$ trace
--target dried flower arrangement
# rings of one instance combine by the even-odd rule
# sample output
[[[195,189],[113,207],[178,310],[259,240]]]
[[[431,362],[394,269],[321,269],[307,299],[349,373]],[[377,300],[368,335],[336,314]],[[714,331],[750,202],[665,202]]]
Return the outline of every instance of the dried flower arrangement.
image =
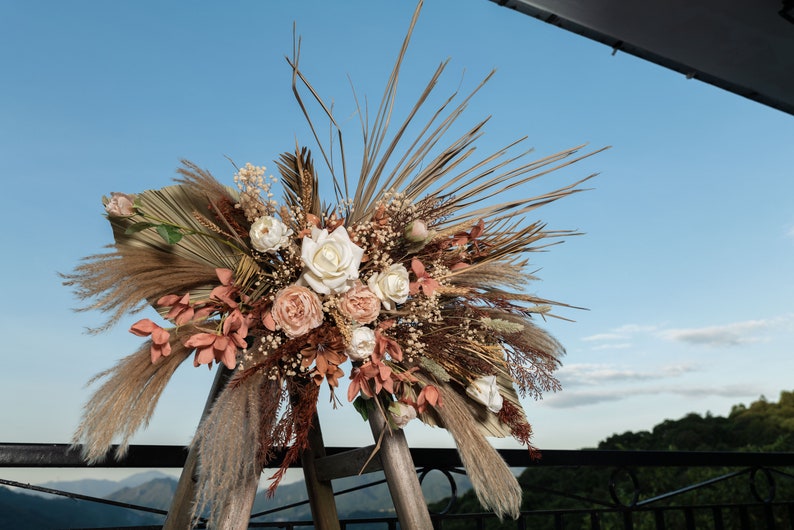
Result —
[[[525,153],[512,154],[516,143],[472,163],[473,145],[486,123],[482,121],[440,150],[435,149],[478,88],[452,108],[454,95],[435,111],[398,158],[395,152],[445,67],[441,64],[409,115],[390,138],[388,132],[400,68],[418,8],[372,124],[364,123],[364,154],[357,186],[350,195],[347,174],[339,175],[329,148],[320,142],[298,89],[308,89],[342,139],[341,130],[298,68],[298,48],[291,62],[295,95],[318,143],[336,194],[334,206],[320,205],[318,173],[307,148],[297,147],[277,162],[284,199],[274,200],[278,180],[265,178],[265,169],[247,164],[234,175],[236,189],[228,188],[194,164],[184,161],[175,185],[134,195],[114,193],[103,201],[116,241],[110,252],[87,257],[66,279],[81,299],[94,301],[87,307],[111,313],[105,329],[121,316],[152,305],[168,324],[162,326],[145,317],[129,330],[148,339],[139,350],[96,378],[104,380],[87,404],[74,439],[91,462],[104,458],[114,440],[121,439],[118,454],[123,454],[133,433],[147,423],[162,392],[176,368],[192,355],[194,366],[222,364],[234,373],[195,436],[201,459],[197,508],[218,517],[235,483],[257,477],[272,458],[274,448],[289,447],[271,490],[305,447],[321,386],[327,385],[333,395],[344,375],[349,375],[347,398],[358,406],[368,399],[395,429],[414,418],[450,430],[481,502],[501,515],[518,515],[521,488],[485,436],[513,436],[531,450],[531,429],[519,399],[560,389],[553,374],[564,348],[533,321],[560,304],[525,293],[527,255],[570,231],[548,231],[541,222],[525,223],[523,217],[536,208],[580,190],[582,180],[540,196],[499,200],[521,185],[591,154],[577,155],[578,147],[533,162],[522,162]]]

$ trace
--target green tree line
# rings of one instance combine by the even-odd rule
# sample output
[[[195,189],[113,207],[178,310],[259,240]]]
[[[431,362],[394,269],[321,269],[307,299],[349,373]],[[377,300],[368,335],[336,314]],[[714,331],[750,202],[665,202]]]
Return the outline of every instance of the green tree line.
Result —
[[[748,406],[736,404],[727,417],[691,413],[678,420],[665,420],[649,431],[631,432],[613,435],[598,444],[598,450],[635,450],[785,452],[794,452],[794,392],[783,391],[778,402],[770,402],[762,397]],[[613,503],[609,490],[610,479],[615,470],[593,466],[571,467],[545,467],[540,465],[525,469],[519,477],[523,492],[522,510],[540,512],[526,517],[527,527],[540,530],[555,528],[554,517],[541,512],[548,510],[572,510],[563,515],[564,528],[591,528],[591,515],[590,511],[600,504],[582,499],[594,499],[609,505]],[[633,470],[639,483],[639,502],[735,472],[740,475],[649,505],[656,508],[692,505],[710,507],[693,510],[689,516],[694,518],[696,528],[714,528],[715,505],[757,503],[750,486],[750,470],[734,468],[691,467],[647,467]],[[717,510],[725,528],[767,528],[770,517],[777,528],[794,526],[788,509],[771,506],[766,510],[762,507],[752,507],[744,511],[738,508],[725,508]],[[662,516],[651,511],[632,513],[632,528],[639,530],[656,528],[656,517],[664,517],[665,528],[684,528],[686,514],[681,510],[663,510]],[[775,480],[774,501],[794,501],[794,469],[782,469],[772,474]],[[458,499],[450,513],[479,513],[483,511],[473,492],[469,491]],[[629,503],[634,490],[626,473],[618,473],[615,485],[618,498],[625,503]],[[625,528],[624,514],[619,509],[613,514],[598,515],[601,529]],[[763,472],[757,472],[755,481],[756,493],[764,499],[772,493]],[[460,530],[477,528],[472,521],[453,520],[444,523],[444,530]],[[499,522],[496,518],[487,521],[484,528],[488,530],[517,528],[515,520]],[[431,505],[431,510],[438,512],[446,505],[446,500]]]

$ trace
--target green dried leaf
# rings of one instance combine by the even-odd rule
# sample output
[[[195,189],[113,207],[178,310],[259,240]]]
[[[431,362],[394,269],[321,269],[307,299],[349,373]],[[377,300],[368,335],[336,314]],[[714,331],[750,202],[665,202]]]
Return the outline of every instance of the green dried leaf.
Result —
[[[172,225],[161,224],[156,226],[157,233],[163,238],[163,240],[167,243],[172,245],[177,243],[182,239],[183,235],[180,229]]]
[[[353,401],[353,405],[355,409],[362,417],[364,421],[368,421],[367,399],[360,395]]]
[[[155,226],[153,223],[144,221],[142,222],[137,222],[127,227],[125,231],[125,235],[130,235]]]

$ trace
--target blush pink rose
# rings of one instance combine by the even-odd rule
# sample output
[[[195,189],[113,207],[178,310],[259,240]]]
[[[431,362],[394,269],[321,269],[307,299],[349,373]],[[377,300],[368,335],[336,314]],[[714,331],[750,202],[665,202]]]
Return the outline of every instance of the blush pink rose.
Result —
[[[376,294],[372,292],[369,288],[360,282],[356,282],[351,289],[343,294],[338,304],[338,307],[341,313],[348,318],[360,324],[367,324],[372,322],[376,319],[380,312],[381,301]]]
[[[302,336],[323,323],[322,303],[316,293],[307,287],[292,285],[283,289],[277,293],[271,311],[271,316],[276,325],[281,328],[286,335],[291,338]]]
[[[135,211],[134,206],[135,195],[132,195],[119,192],[111,192],[111,198],[106,202],[105,209],[109,216],[129,216],[134,215]]]

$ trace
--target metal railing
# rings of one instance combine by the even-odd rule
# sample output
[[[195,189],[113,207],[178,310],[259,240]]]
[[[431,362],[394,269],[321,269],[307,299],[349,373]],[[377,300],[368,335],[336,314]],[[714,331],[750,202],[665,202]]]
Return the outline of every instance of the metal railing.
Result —
[[[533,500],[517,520],[499,523],[492,513],[454,513],[457,499],[456,473],[464,473],[456,449],[414,448],[411,452],[420,477],[432,470],[440,470],[450,481],[450,497],[431,518],[437,529],[546,528],[636,529],[765,528],[794,528],[794,453],[655,451],[543,450],[540,461],[532,461],[525,450],[499,450],[509,467],[538,469],[537,474],[554,470],[552,477],[568,473],[576,477],[597,476],[602,494],[555,489],[550,482],[541,484],[523,480],[522,485]],[[131,446],[125,458],[118,461],[112,459],[95,466],[88,466],[68,444],[11,444],[0,444],[0,468],[181,468],[188,452],[184,447],[141,445]],[[165,515],[163,510],[0,479],[2,485],[68,497],[81,502],[95,502],[112,505],[125,510],[136,510]],[[304,504],[297,502],[253,514],[249,528],[309,529],[311,521],[256,521]],[[662,491],[655,487],[655,471],[663,468],[697,471],[697,478]],[[353,530],[398,528],[396,517],[340,519],[341,527]],[[713,499],[705,493],[718,485],[738,482],[747,493],[739,499]],[[385,481],[375,479],[370,483],[334,492],[337,496],[350,494]],[[327,454],[338,454],[352,449],[343,447],[327,447]],[[554,499],[552,507],[537,504],[545,499]],[[159,526],[127,527],[112,528],[155,528]]]

